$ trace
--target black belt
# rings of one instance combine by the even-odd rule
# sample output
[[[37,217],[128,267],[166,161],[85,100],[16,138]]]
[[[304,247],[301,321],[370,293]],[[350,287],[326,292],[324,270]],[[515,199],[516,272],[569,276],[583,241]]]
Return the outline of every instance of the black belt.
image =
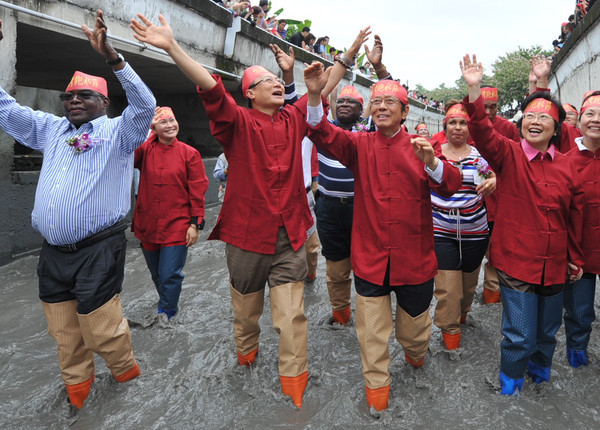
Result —
[[[319,198],[323,198],[327,200],[333,201],[344,204],[353,203],[353,196],[344,196],[340,197],[336,196],[329,196],[322,193],[319,193],[318,199]]]
[[[312,190],[311,186],[309,186],[305,188],[307,193],[311,191]]]
[[[67,253],[73,253],[81,249],[89,246],[93,244],[97,243],[126,229],[127,227],[127,223],[125,220],[121,220],[116,224],[100,232],[86,238],[78,242],[73,244],[61,245],[48,245],[62,252]]]

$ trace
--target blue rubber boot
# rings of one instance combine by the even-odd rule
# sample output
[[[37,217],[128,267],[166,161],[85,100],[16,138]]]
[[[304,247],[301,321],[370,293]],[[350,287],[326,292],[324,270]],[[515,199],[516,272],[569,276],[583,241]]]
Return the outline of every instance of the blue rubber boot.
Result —
[[[567,346],[566,351],[567,358],[570,364],[573,368],[577,368],[581,366],[588,366],[587,350],[578,351],[580,350],[575,350]]]
[[[527,373],[532,379],[534,383],[538,384],[543,382],[547,382],[549,381],[551,366],[543,367],[538,365],[531,360],[528,364]]]
[[[515,380],[522,379],[525,375],[530,356],[536,351],[536,339],[538,304],[538,295],[527,293],[501,286],[501,297],[503,305],[502,326],[502,333],[504,337],[501,343],[501,372],[506,376]]]
[[[596,275],[585,273],[583,278],[572,284],[566,283],[563,290],[564,294],[563,304],[565,309],[564,316],[567,350],[567,357],[571,366],[575,368],[583,365],[587,365],[587,349],[592,329],[592,323],[595,319],[594,303]]]
[[[500,370],[499,378],[501,387],[501,395],[515,396],[519,394],[523,387],[524,380],[523,378],[515,379],[511,378],[507,376]]]
[[[532,354],[528,368],[528,372],[536,383],[548,381],[552,364],[553,356],[556,346],[556,333],[560,327],[562,322],[561,314],[563,299],[563,291],[553,296],[538,296],[537,340],[536,341],[537,347],[536,351]]]

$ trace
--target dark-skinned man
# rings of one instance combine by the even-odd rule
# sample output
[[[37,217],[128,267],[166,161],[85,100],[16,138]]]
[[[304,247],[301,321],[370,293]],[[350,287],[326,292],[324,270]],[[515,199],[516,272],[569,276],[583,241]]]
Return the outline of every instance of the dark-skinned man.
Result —
[[[60,117],[19,105],[14,98],[0,88],[0,127],[19,142],[44,153],[32,216],[32,225],[44,238],[38,265],[39,293],[48,325],[48,332],[57,341],[59,364],[70,403],[80,409],[90,391],[94,376],[94,352],[103,357],[117,382],[126,382],[141,374],[133,354],[129,325],[122,315],[120,296],[123,281],[126,249],[125,218],[130,208],[130,194],[133,171],[133,151],[144,142],[154,114],[155,100],[151,92],[132,69],[107,41],[103,12],[98,10],[94,30],[81,26],[94,50],[101,54],[125,90],[129,104],[121,116],[110,119],[105,116],[109,101],[106,80],[76,71],[65,92],[60,95],[65,116]]]

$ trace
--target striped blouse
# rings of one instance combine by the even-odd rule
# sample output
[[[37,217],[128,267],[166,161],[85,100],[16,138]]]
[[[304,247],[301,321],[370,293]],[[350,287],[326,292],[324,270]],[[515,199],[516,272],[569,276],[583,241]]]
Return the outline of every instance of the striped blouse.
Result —
[[[486,209],[483,198],[475,192],[477,185],[482,181],[477,170],[477,160],[483,158],[473,146],[469,155],[459,162],[453,162],[462,171],[463,183],[457,193],[447,198],[439,196],[432,191],[431,195],[433,218],[434,236],[438,237],[457,238],[464,240],[477,240],[486,238],[489,234]]]

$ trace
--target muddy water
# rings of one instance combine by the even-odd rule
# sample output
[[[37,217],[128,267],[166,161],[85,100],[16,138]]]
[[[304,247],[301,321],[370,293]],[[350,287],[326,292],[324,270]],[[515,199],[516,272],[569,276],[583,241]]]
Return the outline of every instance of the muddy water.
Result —
[[[223,243],[200,241],[189,253],[179,315],[168,324],[155,321],[156,296],[137,241],[130,239],[123,295],[124,313],[131,323],[134,349],[143,374],[127,384],[116,384],[100,357],[96,361],[96,381],[83,409],[77,412],[68,406],[58,367],[54,341],[46,332],[46,324],[37,295],[36,257],[26,257],[0,268],[2,295],[0,306],[0,429],[343,429],[386,428],[430,429],[434,428],[493,429],[535,428],[554,429],[600,429],[598,406],[600,402],[600,329],[595,323],[590,348],[590,365],[582,369],[571,369],[564,356],[564,329],[559,330],[557,351],[550,382],[538,386],[526,381],[523,393],[517,398],[500,397],[498,381],[501,305],[482,306],[480,288],[463,333],[462,349],[451,352],[443,350],[440,331],[434,327],[429,351],[423,369],[414,369],[405,362],[402,349],[394,339],[390,340],[392,385],[389,409],[378,417],[372,417],[366,407],[358,346],[354,327],[330,326],[328,322],[330,312],[324,280],[324,260],[320,257],[317,282],[305,288],[305,304],[309,325],[309,379],[302,410],[297,410],[288,398],[281,394],[277,368],[277,336],[271,326],[268,296],[262,318],[261,350],[254,369],[237,366],[232,331],[232,316]],[[218,207],[208,209],[208,229],[215,223]]]

